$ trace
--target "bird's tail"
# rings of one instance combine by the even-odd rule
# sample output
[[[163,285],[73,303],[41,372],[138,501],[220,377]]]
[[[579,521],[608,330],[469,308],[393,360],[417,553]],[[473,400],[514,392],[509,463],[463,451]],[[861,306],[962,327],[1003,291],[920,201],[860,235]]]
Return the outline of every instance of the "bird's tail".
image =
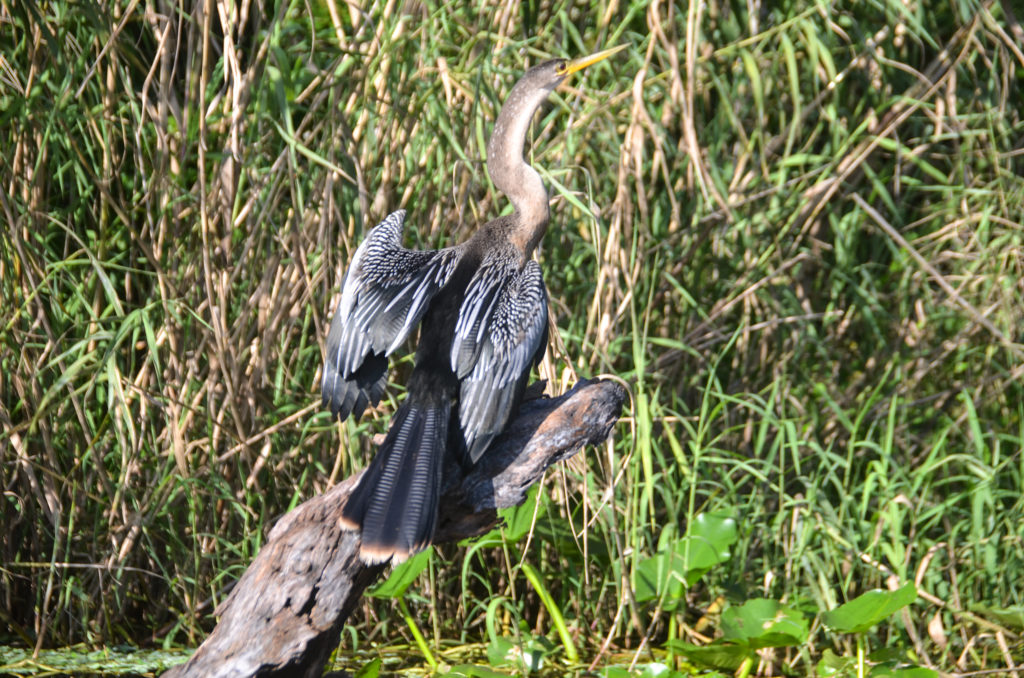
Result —
[[[427,408],[406,402],[397,410],[386,438],[342,510],[342,524],[350,529],[362,529],[360,559],[369,564],[384,562],[391,558],[397,563],[426,548],[431,542],[437,520],[439,497],[450,416],[450,405]]]

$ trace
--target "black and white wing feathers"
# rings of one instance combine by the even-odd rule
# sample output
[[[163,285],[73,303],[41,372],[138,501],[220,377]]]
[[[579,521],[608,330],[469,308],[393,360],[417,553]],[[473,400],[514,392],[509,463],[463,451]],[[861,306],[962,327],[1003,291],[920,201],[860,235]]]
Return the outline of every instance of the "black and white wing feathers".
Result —
[[[460,380],[459,419],[468,459],[475,463],[496,436],[502,432],[520,399],[531,369],[542,357],[547,341],[547,295],[539,265],[532,260],[519,270],[516,257],[491,254],[486,258],[470,283],[460,311],[451,353],[452,368]]]
[[[401,238],[406,211],[398,210],[389,215],[371,231],[356,251],[345,277],[340,301],[329,330],[322,385],[323,404],[330,407],[333,414],[343,419],[351,413],[358,418],[369,403],[376,404],[383,394],[387,373],[387,357],[402,344],[421,319],[434,295],[447,283],[461,256],[461,250],[456,247],[427,252],[402,248]]]

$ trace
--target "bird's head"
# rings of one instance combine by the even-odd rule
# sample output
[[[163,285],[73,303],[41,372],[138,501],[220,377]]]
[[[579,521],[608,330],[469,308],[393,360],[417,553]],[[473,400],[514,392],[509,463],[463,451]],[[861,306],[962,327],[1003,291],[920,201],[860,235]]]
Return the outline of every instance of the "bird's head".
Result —
[[[487,167],[495,186],[509,197],[515,208],[519,235],[522,239],[521,249],[528,254],[535,247],[546,226],[549,214],[547,193],[540,176],[523,158],[523,149],[526,133],[532,117],[551,92],[573,74],[624,49],[623,45],[573,60],[559,59],[549,60],[530,69],[513,87],[501,109],[487,147]]]
[[[624,49],[628,45],[621,45],[586,56],[572,60],[559,58],[546,61],[530,69],[522,79],[539,88],[552,91],[564,82],[573,74],[591,65],[607,58]]]

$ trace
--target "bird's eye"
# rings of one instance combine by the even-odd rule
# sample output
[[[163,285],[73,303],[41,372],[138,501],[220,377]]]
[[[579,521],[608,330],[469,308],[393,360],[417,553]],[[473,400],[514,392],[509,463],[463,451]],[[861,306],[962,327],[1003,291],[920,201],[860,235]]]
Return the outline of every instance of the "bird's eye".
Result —
[[[561,60],[555,65],[555,70],[556,74],[561,75],[566,74],[568,70],[568,61]]]

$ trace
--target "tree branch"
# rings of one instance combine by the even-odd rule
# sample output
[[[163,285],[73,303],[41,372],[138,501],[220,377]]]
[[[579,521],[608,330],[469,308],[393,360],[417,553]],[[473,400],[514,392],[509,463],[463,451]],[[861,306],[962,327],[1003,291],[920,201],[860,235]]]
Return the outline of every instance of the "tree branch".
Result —
[[[293,509],[274,526],[265,545],[217,612],[220,622],[188,662],[167,671],[165,677],[196,676],[226,677],[319,676],[338,641],[343,624],[365,591],[385,569],[385,565],[367,566],[359,560],[359,533],[341,530],[338,519],[343,505],[358,479],[358,474]],[[566,459],[587,444],[604,442],[618,417],[626,395],[624,388],[611,381],[583,381],[562,397],[524,402],[516,419],[467,475],[454,468],[442,495],[440,521],[433,541],[439,544],[485,533],[498,524],[496,509],[522,504],[528,490],[551,464]]]

